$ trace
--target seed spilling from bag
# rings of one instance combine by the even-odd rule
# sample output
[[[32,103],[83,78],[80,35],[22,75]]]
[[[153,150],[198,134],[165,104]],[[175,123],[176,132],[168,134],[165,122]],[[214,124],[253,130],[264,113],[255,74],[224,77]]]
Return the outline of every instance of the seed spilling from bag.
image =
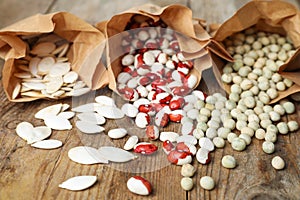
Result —
[[[16,69],[14,76],[21,80],[15,84],[12,94],[12,99],[24,97],[49,98],[56,99],[71,96],[78,96],[90,91],[80,79],[77,73],[71,69],[71,64],[65,56],[71,46],[67,41],[54,34],[42,34],[33,38],[27,39],[23,36],[23,40],[28,43],[28,45],[32,47],[27,56],[15,61]]]

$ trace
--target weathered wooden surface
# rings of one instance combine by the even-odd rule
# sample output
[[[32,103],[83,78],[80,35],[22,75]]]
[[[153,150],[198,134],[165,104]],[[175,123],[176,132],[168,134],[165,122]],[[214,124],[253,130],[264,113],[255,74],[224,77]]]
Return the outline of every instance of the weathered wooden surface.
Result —
[[[21,121],[28,121],[40,126],[42,122],[34,118],[34,113],[40,109],[57,102],[42,100],[30,103],[12,103],[7,100],[3,90],[2,83],[0,83],[0,146],[0,199],[6,200],[17,199],[102,199],[108,200],[115,199],[156,199],[160,200],[201,199],[300,199],[300,131],[284,136],[280,136],[276,146],[276,152],[272,155],[265,155],[261,149],[261,141],[253,140],[253,144],[249,146],[245,152],[237,153],[227,144],[225,148],[216,150],[212,155],[213,162],[206,166],[199,165],[194,161],[193,165],[197,167],[197,172],[193,179],[196,187],[190,192],[184,192],[180,186],[180,167],[169,165],[160,153],[156,156],[152,156],[135,161],[127,165],[101,165],[83,166],[70,161],[67,156],[68,150],[74,146],[83,145],[98,147],[103,144],[112,143],[118,146],[123,146],[125,140],[111,141],[103,134],[92,136],[81,134],[74,129],[70,131],[54,131],[51,137],[63,141],[63,147],[55,150],[45,150],[33,149],[15,134],[15,125]],[[145,0],[118,1],[98,0],[74,0],[70,1],[61,0],[38,1],[34,0],[0,0],[0,28],[28,16],[38,13],[45,13],[59,11],[68,11],[79,16],[92,24],[107,19],[113,15],[128,8],[150,2]],[[213,0],[178,0],[174,1],[166,0],[161,1],[153,0],[151,2],[164,6],[173,3],[179,3],[183,5],[190,5],[193,11],[194,17],[204,18],[209,22],[222,22],[233,14],[235,10],[242,6],[247,0],[225,0],[221,1]],[[98,175],[98,183],[88,190],[77,192],[72,192],[58,188],[58,184],[75,175]],[[135,196],[126,189],[126,182],[130,176],[136,174],[141,175],[151,181],[154,189],[152,194],[148,197]],[[205,191],[199,187],[199,180],[202,175],[210,175],[217,181],[216,189],[209,191]],[[239,164],[237,168],[233,170],[224,169],[221,165],[221,157],[227,153],[235,156]],[[276,171],[270,166],[271,158],[275,155],[280,155],[285,159],[287,166],[283,171]],[[297,113],[287,117],[300,122],[300,104],[297,103]],[[121,122],[116,123],[110,121],[104,126],[108,129],[127,122]],[[111,95],[109,89],[102,89],[96,93]],[[209,85],[211,91],[218,90],[217,85]],[[60,101],[72,104],[77,103],[69,99]],[[205,73],[207,81],[212,73]],[[289,1],[291,2],[298,6],[298,1]],[[92,94],[85,99],[90,99],[95,95]],[[168,128],[173,130],[175,125]],[[82,97],[80,101],[86,100]]]

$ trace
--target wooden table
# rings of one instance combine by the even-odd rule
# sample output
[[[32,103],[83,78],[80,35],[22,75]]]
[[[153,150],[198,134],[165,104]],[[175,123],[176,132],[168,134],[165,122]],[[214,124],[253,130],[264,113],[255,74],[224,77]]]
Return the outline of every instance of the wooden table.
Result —
[[[261,151],[262,141],[254,140],[252,145],[248,146],[246,151],[240,153],[233,151],[228,143],[224,149],[217,149],[212,155],[212,163],[204,166],[194,161],[193,165],[198,169],[193,179],[195,184],[194,190],[187,192],[183,191],[180,186],[181,177],[180,173],[181,167],[164,163],[155,156],[146,157],[145,162],[139,162],[126,169],[122,168],[117,169],[119,165],[93,165],[89,166],[77,164],[69,160],[67,153],[70,148],[81,145],[98,146],[102,145],[107,138],[105,134],[94,136],[86,136],[74,129],[70,131],[54,131],[51,137],[63,141],[63,147],[55,150],[41,150],[32,148],[16,135],[15,130],[16,124],[22,121],[28,121],[38,125],[42,125],[41,121],[35,119],[34,115],[39,109],[58,102],[42,100],[29,103],[12,103],[8,101],[3,90],[2,83],[0,83],[0,98],[1,102],[0,109],[0,196],[0,200],[27,199],[98,199],[102,200],[147,199],[167,200],[200,199],[300,199],[300,131],[284,136],[280,135],[276,144],[276,152],[272,155],[267,155]],[[150,2],[146,0],[116,0],[112,1],[104,0],[50,0],[46,1],[26,0],[0,0],[0,28],[36,13],[48,13],[56,11],[68,11],[80,17],[93,24],[106,19],[130,7]],[[194,17],[200,17],[206,19],[208,23],[215,22],[221,23],[230,16],[248,0],[161,0],[151,0],[151,2],[163,6],[172,3],[177,3],[190,6],[193,11]],[[58,188],[58,184],[71,177],[79,175],[98,175],[98,183],[91,188],[77,193]],[[149,196],[143,197],[130,193],[125,186],[129,177],[136,174],[141,175],[150,180],[153,186],[153,193]],[[221,167],[220,160],[224,154],[233,154],[238,162],[238,167],[232,171]],[[199,183],[200,178],[205,175],[212,176],[216,182],[216,188],[211,191],[206,191],[200,188]],[[281,171],[274,170],[270,163],[274,155],[281,155],[286,160],[286,168]],[[296,103],[297,113],[283,118],[283,120],[296,120],[300,123],[300,104]],[[96,93],[111,95],[109,89],[101,89]],[[125,140],[113,141],[113,144],[122,146]],[[110,121],[106,125],[107,129],[117,125]],[[72,99],[57,101],[72,104]],[[299,2],[290,0],[294,4],[299,7]]]

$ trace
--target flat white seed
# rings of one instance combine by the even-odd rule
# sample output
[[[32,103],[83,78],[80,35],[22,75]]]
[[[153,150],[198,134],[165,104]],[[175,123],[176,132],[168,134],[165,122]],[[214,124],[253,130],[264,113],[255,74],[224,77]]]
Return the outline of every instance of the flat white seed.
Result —
[[[120,148],[109,146],[103,146],[98,149],[101,155],[108,160],[112,162],[116,162],[119,163],[123,162],[127,162],[136,158],[138,157],[133,154]]]
[[[101,106],[100,108],[96,108],[96,112],[103,116],[103,117],[111,119],[119,119],[124,117],[124,113],[118,108],[114,106]]]
[[[169,140],[171,142],[175,142],[178,137],[179,137],[179,134],[174,132],[161,132],[160,135],[159,140],[163,142],[167,140]]]
[[[44,117],[44,121],[46,125],[47,126],[52,129],[57,130],[68,130],[72,129],[72,126],[68,119],[65,118],[61,116],[49,116],[45,118]]]
[[[66,83],[74,83],[78,78],[78,74],[74,71],[70,71],[64,75],[63,78],[63,82]]]
[[[77,114],[77,117],[82,121],[88,122],[92,124],[98,124],[100,125],[105,124],[106,120],[103,116],[97,113],[93,112],[83,112],[85,113],[81,113]]]
[[[69,111],[64,111],[66,112],[62,112],[58,114],[58,116],[66,118],[66,119],[70,119],[74,117],[75,116],[75,112]]]
[[[134,147],[138,142],[139,139],[138,138],[136,135],[132,135],[134,136],[130,136],[126,142],[123,148],[126,150],[130,150],[134,148]]]
[[[86,121],[77,121],[75,124],[76,127],[82,132],[88,134],[93,134],[102,132],[106,129],[105,128],[96,124],[91,123]]]
[[[75,89],[65,94],[67,94],[67,96],[80,96],[89,92],[90,92],[90,88],[85,87],[83,88]]]
[[[42,90],[46,88],[46,85],[43,83],[29,82],[22,82],[22,85],[33,90]]]
[[[190,135],[182,135],[178,137],[177,136],[176,141],[177,143],[182,142],[190,144],[196,145],[198,141],[197,140],[194,136]]]
[[[71,68],[70,63],[66,62],[64,63],[55,63],[52,67],[49,72],[49,75],[53,77],[58,76],[62,76],[66,74],[70,71]]]
[[[71,110],[75,112],[95,112],[97,109],[98,108],[102,107],[97,103],[88,103],[86,104],[80,105],[73,108]]]
[[[279,156],[275,156],[272,160],[271,163],[273,167],[277,170],[280,170],[284,168],[285,167],[285,163],[283,159]]]
[[[21,84],[20,83],[16,83],[16,84],[13,90],[12,95],[12,99],[16,99],[19,94],[21,90]]]
[[[137,115],[139,111],[138,112],[138,107],[137,109],[134,105],[127,103],[125,103],[122,107],[121,109],[123,113],[127,116],[132,118],[135,117],[137,116],[135,115]]]
[[[62,45],[63,47],[62,51],[59,53],[58,58],[65,56],[69,48],[70,44],[68,43],[64,45]]]
[[[29,91],[27,92],[21,92],[21,96],[24,96],[36,98],[45,98],[46,96],[45,95],[40,93],[41,92],[33,91]]]
[[[52,93],[56,92],[62,87],[63,83],[63,78],[60,76],[54,76],[56,77],[51,77],[49,78],[49,82],[48,82],[44,85],[46,85],[46,92],[51,94]]]
[[[230,169],[232,169],[236,167],[236,160],[233,156],[229,155],[225,155],[225,157],[224,155],[221,162],[223,167]]]
[[[215,185],[215,183],[212,177],[208,176],[203,176],[200,180],[200,185],[203,189],[207,190],[211,190],[214,189]]]
[[[73,89],[75,90],[80,89],[85,87],[87,85],[82,81],[78,81],[74,83],[69,85],[67,86],[71,87],[72,84]]]
[[[233,149],[239,151],[243,151],[246,147],[246,143],[244,139],[237,137],[236,137],[232,139],[231,145]]]
[[[101,105],[110,106],[116,106],[115,104],[115,100],[110,97],[102,95],[101,96],[97,96],[95,99],[96,102]]]
[[[50,95],[54,98],[59,97],[65,94],[65,91],[61,90],[59,90],[55,92]]]
[[[59,185],[60,188],[67,189],[73,191],[78,191],[86,189],[90,187],[96,183],[97,179],[97,177],[95,176],[77,176],[69,179],[60,184]]]
[[[108,131],[108,136],[113,139],[119,139],[125,137],[127,134],[127,130],[123,128],[115,128],[117,129],[112,129]]]
[[[54,58],[52,57],[45,57],[42,59],[41,60],[38,65],[38,74],[40,75],[44,75],[48,74],[50,70],[55,63],[56,62]]]
[[[31,59],[29,63],[29,69],[31,74],[36,77],[39,77],[38,72],[38,65],[41,60],[40,58],[36,57],[35,57]]]
[[[48,140],[44,140],[36,142],[30,145],[33,147],[41,149],[54,149],[58,148],[62,146],[62,142],[58,140],[50,139]]]
[[[213,151],[214,149],[214,145],[211,139],[210,139],[206,137],[203,137],[199,139],[199,143],[200,147],[207,149],[209,151]]]
[[[61,53],[66,47],[66,46],[70,46],[68,45],[70,44],[66,43],[64,44],[63,44],[59,46],[53,51],[50,53],[54,55]]]
[[[16,128],[16,132],[18,136],[27,141],[28,135],[29,134],[31,134],[32,133],[34,128],[32,124],[28,122],[22,122],[18,124]]]
[[[52,132],[50,128],[45,126],[37,126],[39,127],[34,127],[33,131],[30,135],[29,133],[28,136],[27,143],[30,144],[40,141],[41,141],[47,138],[51,135]]]
[[[82,146],[76,146],[78,147],[71,148],[68,152],[68,157],[73,161],[82,164],[91,164],[104,163],[108,163],[109,161],[101,155],[98,149],[92,148],[94,147]]]
[[[55,50],[56,46],[54,43],[50,42],[43,42],[39,43],[32,48],[31,53],[37,55],[44,55],[49,54],[53,51]]]
[[[61,110],[62,108],[62,104],[60,103],[61,104],[57,104],[46,107],[40,110],[35,114],[35,118],[40,119],[44,119],[50,116],[54,116],[58,114]]]

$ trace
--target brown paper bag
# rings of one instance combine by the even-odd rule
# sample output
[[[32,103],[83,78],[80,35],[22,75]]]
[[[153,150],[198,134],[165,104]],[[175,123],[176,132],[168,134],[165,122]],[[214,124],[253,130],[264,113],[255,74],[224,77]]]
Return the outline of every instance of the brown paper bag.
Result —
[[[14,62],[17,59],[25,57],[27,52],[25,42],[18,36],[27,36],[44,33],[54,33],[72,43],[72,44],[67,54],[72,69],[79,74],[80,79],[84,81],[89,88],[93,90],[100,88],[107,84],[106,69],[100,60],[105,46],[105,36],[98,30],[84,21],[69,13],[65,12],[56,12],[58,13],[46,14],[47,15],[38,14],[25,19],[0,30],[0,56],[6,60],[3,69],[3,86],[9,100],[16,102],[24,102],[39,99],[37,98],[20,98],[12,100],[12,92],[18,80],[12,75],[15,71]]]
[[[289,3],[281,1],[265,1],[255,0],[248,3],[241,8],[230,18],[221,25],[218,29],[213,37],[214,40],[221,42],[228,37],[234,34],[242,31],[248,28],[253,26],[257,28],[258,30],[286,35],[290,37],[293,43],[296,48],[300,46],[300,14],[296,7]],[[221,86],[223,86],[228,93],[230,91],[230,87],[222,82],[219,74],[224,66],[224,64],[214,65],[214,70],[218,81]],[[279,96],[270,103],[273,103],[293,93],[297,90],[298,86],[294,86],[283,92],[279,92]],[[282,71],[282,75],[288,78],[288,77]],[[299,78],[298,81],[299,84]]]
[[[186,58],[191,59],[197,58],[194,63],[194,68],[191,72],[198,77],[198,83],[201,78],[201,72],[205,69],[211,67],[211,60],[208,51],[204,48],[209,45],[209,40],[210,36],[200,24],[204,22],[201,19],[198,24],[193,21],[192,16],[192,11],[187,7],[180,5],[172,5],[162,8],[151,4],[147,4],[142,6],[130,9],[120,14],[113,16],[109,21],[101,22],[95,25],[97,28],[105,33],[108,39],[107,48],[107,61],[109,84],[109,88],[116,92],[116,78],[122,69],[121,60],[120,55],[124,54],[120,47],[122,37],[126,35],[126,28],[132,17],[138,15],[150,18],[155,22],[162,20],[170,28],[177,32],[177,37],[180,47]],[[197,32],[194,31],[196,27]]]

